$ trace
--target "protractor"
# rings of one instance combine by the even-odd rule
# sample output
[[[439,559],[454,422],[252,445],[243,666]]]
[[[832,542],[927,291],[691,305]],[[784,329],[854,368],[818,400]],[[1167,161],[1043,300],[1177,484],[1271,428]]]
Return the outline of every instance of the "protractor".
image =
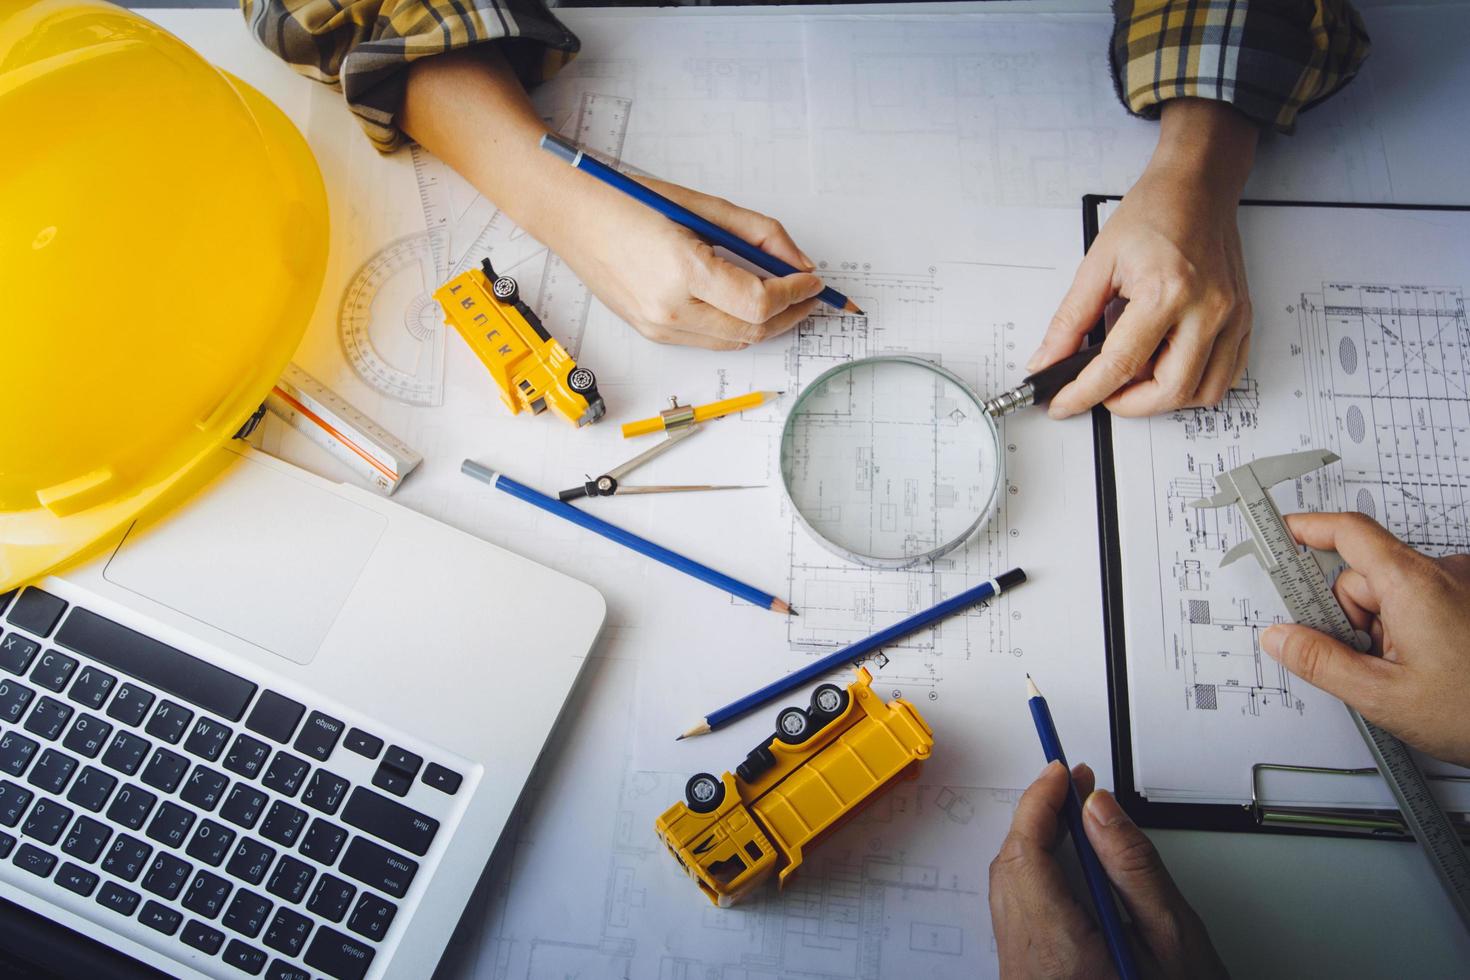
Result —
[[[371,256],[348,282],[339,311],[339,334],[345,356],[362,380],[382,394],[411,406],[435,406],[442,405],[446,330],[442,312],[432,295],[443,279],[437,259],[447,251],[441,232],[428,232],[397,239]]]

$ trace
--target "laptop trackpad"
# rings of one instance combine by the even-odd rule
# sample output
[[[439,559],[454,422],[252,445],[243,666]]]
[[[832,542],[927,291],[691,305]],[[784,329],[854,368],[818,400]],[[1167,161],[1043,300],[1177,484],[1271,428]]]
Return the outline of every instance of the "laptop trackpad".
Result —
[[[160,523],[130,533],[106,566],[104,577],[110,582],[273,653],[305,665],[313,659],[388,524],[386,518],[324,488],[244,457],[213,483]]]

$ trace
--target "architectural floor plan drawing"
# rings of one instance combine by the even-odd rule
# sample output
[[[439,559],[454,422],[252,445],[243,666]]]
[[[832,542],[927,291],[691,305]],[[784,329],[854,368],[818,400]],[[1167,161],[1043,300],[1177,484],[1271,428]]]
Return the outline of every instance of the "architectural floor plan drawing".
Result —
[[[1139,786],[1153,799],[1248,800],[1250,764],[1257,761],[1350,766],[1368,758],[1339,703],[1286,672],[1259,648],[1259,633],[1286,612],[1263,574],[1249,561],[1219,570],[1220,557],[1248,533],[1236,508],[1197,510],[1191,502],[1215,492],[1215,477],[1256,457],[1305,448],[1331,449],[1342,461],[1273,491],[1281,511],[1358,511],[1429,555],[1464,551],[1470,541],[1470,332],[1463,295],[1470,222],[1465,212],[1265,207],[1242,208],[1242,232],[1248,243],[1265,242],[1294,260],[1248,267],[1257,313],[1250,372],[1219,407],[1135,422],[1115,421],[1115,468],[1123,533],[1130,698]],[[1219,771],[1176,749],[1179,725],[1205,743],[1221,746]]]

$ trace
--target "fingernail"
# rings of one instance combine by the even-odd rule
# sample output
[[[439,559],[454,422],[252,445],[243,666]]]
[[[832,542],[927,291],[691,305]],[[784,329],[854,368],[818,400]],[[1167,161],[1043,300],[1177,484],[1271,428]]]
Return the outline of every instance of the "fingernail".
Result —
[[[1285,631],[1278,625],[1273,625],[1265,630],[1260,637],[1261,648],[1274,659],[1278,659],[1283,641]]]
[[[1028,372],[1033,372],[1039,369],[1043,364],[1043,353],[1045,346],[1043,345],[1034,352],[1026,363],[1025,368]]]
[[[1056,767],[1060,767],[1060,762],[1054,760],[1049,762],[1048,762],[1038,774],[1037,779],[1040,779],[1044,777]]]
[[[1095,790],[1088,797],[1084,805],[1084,810],[1098,826],[1106,827],[1131,821],[1111,793],[1105,790]]]
[[[811,271],[815,269],[815,262],[802,251],[798,250],[798,253],[807,271]]]

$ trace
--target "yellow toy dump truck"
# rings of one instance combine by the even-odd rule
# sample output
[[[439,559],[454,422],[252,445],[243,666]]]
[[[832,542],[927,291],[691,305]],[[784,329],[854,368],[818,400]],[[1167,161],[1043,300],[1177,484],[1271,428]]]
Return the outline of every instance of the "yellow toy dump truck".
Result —
[[[892,782],[914,775],[933,749],[933,733],[913,705],[899,698],[886,703],[871,690],[871,674],[861,667],[847,689],[825,683],[814,690],[809,707],[789,707],[779,712],[774,737],[753,749],[732,775],[695,774],[686,784],[685,800],[674,804],[656,820],[655,830],[674,858],[716,906],[727,907],[742,899],[778,869],[782,887],[803,861],[804,852]]]
[[[534,312],[520,299],[517,281],[509,276],[498,276],[487,257],[479,270],[471,268],[438,288],[433,295],[446,313],[446,322],[461,335],[498,384],[504,404],[515,414],[527,409],[536,415],[549,408],[579,427],[599,420],[606,408],[596,388],[596,379],[592,371],[578,365],[562,345],[546,330]]]

